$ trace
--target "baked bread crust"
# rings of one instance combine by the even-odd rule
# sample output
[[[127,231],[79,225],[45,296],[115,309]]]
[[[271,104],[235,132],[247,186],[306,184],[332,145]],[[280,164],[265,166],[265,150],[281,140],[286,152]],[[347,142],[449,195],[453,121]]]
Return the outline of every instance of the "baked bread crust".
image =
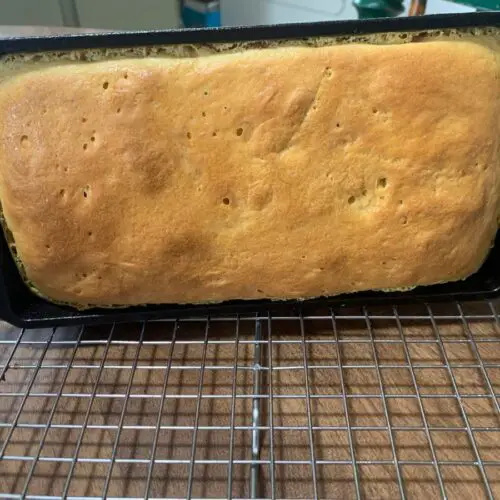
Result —
[[[272,48],[194,58],[152,57],[30,67],[4,78],[0,86],[0,196],[4,217],[23,273],[34,289],[47,298],[81,306],[217,302],[231,299],[304,298],[373,289],[397,289],[463,279],[476,271],[486,257],[496,233],[499,209],[500,67],[498,52],[478,42],[441,40],[410,44]]]

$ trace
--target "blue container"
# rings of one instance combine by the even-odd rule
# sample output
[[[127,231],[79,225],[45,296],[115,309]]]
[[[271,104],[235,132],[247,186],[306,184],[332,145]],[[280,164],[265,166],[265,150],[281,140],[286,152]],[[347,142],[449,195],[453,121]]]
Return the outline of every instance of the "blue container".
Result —
[[[188,28],[199,27],[219,27],[221,23],[220,4],[219,0],[182,0],[181,14],[183,25]]]

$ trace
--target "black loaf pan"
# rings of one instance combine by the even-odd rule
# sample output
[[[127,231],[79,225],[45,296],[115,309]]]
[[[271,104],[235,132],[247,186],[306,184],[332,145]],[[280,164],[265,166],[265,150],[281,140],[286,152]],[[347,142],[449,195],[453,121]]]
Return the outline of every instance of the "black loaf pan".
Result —
[[[350,305],[396,303],[409,303],[427,301],[471,300],[490,298],[500,295],[500,234],[496,239],[496,244],[480,271],[466,280],[460,282],[418,288],[408,292],[394,293],[370,292],[318,299],[303,302],[293,301],[280,302],[264,301],[233,301],[221,304],[204,306],[165,304],[157,306],[133,307],[122,309],[93,309],[82,311],[52,304],[36,296],[24,285],[9,251],[2,231],[0,245],[0,318],[17,326],[31,328],[146,320],[165,318],[221,314],[278,311],[291,306],[302,309],[310,307],[345,304]],[[79,49],[106,48],[176,44],[197,44],[285,39],[302,39],[307,37],[357,35],[390,32],[414,32],[417,39],[422,38],[420,33],[427,30],[484,27],[500,27],[500,12],[482,12],[478,13],[399,18],[343,21],[270,26],[140,32],[114,33],[6,39],[0,41],[0,53],[4,55],[12,53],[74,50]],[[332,234],[332,246],[336,236]]]

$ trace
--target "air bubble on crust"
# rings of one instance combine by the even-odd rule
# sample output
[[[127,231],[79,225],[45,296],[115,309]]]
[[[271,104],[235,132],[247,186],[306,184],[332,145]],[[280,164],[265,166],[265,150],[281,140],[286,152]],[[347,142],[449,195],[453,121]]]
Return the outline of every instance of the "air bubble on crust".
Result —
[[[382,189],[386,187],[387,185],[387,178],[383,177],[382,177],[377,180],[377,187]]]

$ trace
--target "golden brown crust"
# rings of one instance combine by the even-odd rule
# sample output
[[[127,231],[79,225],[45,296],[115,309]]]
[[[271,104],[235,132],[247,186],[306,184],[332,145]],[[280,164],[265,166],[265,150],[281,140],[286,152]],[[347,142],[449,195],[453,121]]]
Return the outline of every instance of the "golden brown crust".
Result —
[[[499,208],[500,66],[497,53],[483,45],[465,41],[440,41],[382,46],[362,45],[280,48],[188,59],[152,58],[69,64],[32,70],[5,79],[0,88],[0,196],[6,221],[28,278],[42,294],[54,300],[90,305],[205,302],[257,298],[302,298],[360,290],[409,287],[466,278],[482,264],[496,232]]]

